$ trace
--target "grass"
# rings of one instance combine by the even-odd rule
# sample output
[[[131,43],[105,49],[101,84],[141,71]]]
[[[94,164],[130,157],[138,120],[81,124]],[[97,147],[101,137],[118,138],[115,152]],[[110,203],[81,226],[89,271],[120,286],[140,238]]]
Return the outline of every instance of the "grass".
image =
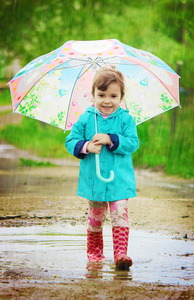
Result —
[[[21,157],[20,158],[20,164],[21,166],[36,167],[52,167],[56,166],[55,164],[48,162],[41,161],[37,161],[29,159],[25,159]]]
[[[11,144],[12,144],[22,149],[27,150],[36,155],[43,158],[47,158],[51,157],[56,158],[72,157],[67,151],[64,145],[65,141],[65,137],[68,133],[64,134],[63,130],[58,129],[46,124],[33,119],[27,117],[23,117],[21,123],[18,125],[14,125],[10,124],[6,126],[0,130],[0,138]]]
[[[192,101],[193,101],[193,96],[186,96],[182,95],[182,109],[178,107],[142,124],[137,127],[140,143],[140,148],[133,156],[134,165],[140,167],[155,167],[159,166],[163,168],[167,174],[174,175],[179,175],[185,178],[189,178],[194,177],[193,160],[194,155],[193,134],[193,117],[194,109]],[[173,135],[171,132],[171,126],[173,115],[176,109],[176,126]]]
[[[6,88],[1,91],[0,92],[0,106],[7,105],[12,105],[11,95],[9,89],[10,88]]]
[[[140,148],[133,156],[134,166],[142,168],[159,167],[165,170],[166,173],[172,175],[178,175],[186,178],[190,178],[194,177],[193,164],[194,151],[193,142],[193,95],[182,95],[181,103],[183,108],[177,108],[160,115],[142,124],[137,127],[140,144]],[[66,137],[69,133],[59,129],[33,119],[27,117],[23,117],[21,123],[17,125],[10,124],[1,129],[0,130],[0,138],[11,144],[16,146],[22,149],[27,150],[40,157],[45,158],[73,158],[67,151],[64,145]],[[171,127],[172,119],[175,109],[177,114],[175,131],[173,135],[171,133]],[[0,101],[1,104],[5,101]]]

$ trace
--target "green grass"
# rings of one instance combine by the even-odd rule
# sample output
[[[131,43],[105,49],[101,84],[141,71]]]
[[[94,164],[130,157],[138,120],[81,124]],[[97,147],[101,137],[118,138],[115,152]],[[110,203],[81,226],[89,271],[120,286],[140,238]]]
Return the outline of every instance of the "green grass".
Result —
[[[43,158],[53,157],[56,158],[72,157],[67,151],[64,145],[65,141],[65,137],[68,133],[64,134],[63,130],[56,128],[33,119],[27,117],[23,117],[21,123],[17,125],[10,124],[6,126],[0,130],[0,138],[11,144],[12,144],[22,149],[27,150],[36,155]]]
[[[164,169],[167,174],[174,175],[179,175],[185,178],[189,178],[194,177],[193,159],[194,155],[193,134],[193,117],[194,109],[192,101],[193,101],[193,96],[186,97],[182,96],[182,109],[178,107],[176,109],[177,116],[176,117],[176,125],[174,135],[171,134],[171,123],[174,110],[171,110],[152,119],[142,124],[137,127],[140,143],[140,148],[133,156],[134,166],[149,168],[159,166]]]
[[[0,91],[0,106],[7,105],[12,105],[11,95],[10,92],[9,88],[5,88],[7,89],[2,89],[4,90]]]
[[[41,161],[37,161],[29,159],[25,159],[21,157],[20,158],[20,164],[21,166],[36,167],[52,167],[56,166],[55,164],[48,162]]]

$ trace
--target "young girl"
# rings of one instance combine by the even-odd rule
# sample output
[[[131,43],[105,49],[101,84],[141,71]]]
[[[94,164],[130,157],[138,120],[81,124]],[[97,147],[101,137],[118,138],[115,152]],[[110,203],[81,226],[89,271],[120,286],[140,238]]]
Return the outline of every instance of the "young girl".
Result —
[[[77,195],[88,199],[88,204],[89,208],[88,213],[87,244],[87,256],[89,260],[94,262],[105,261],[103,253],[103,244],[102,227],[106,217],[107,211],[109,205],[113,236],[114,261],[117,268],[121,270],[128,270],[132,263],[131,258],[127,256],[128,238],[129,234],[128,213],[128,198],[136,196],[136,186],[131,154],[135,152],[138,148],[138,139],[136,125],[133,119],[127,110],[121,108],[120,103],[124,96],[124,78],[121,72],[109,67],[110,68],[104,68],[97,72],[93,80],[92,93],[94,103],[96,107],[89,107],[84,114],[81,115],[77,123],[74,124],[70,134],[68,136],[65,144],[67,149],[71,154],[80,159],[80,169]],[[95,153],[100,155],[101,174],[105,178],[109,177],[111,169],[114,171],[114,181],[106,183],[99,180],[96,175],[95,158]],[[97,114],[97,127],[99,133],[95,134],[95,114]]]

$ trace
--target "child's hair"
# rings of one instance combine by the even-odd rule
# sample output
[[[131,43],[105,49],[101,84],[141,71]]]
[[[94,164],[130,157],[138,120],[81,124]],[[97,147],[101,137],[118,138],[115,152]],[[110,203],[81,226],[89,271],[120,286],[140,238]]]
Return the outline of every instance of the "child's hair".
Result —
[[[97,71],[94,77],[93,82],[92,91],[92,95],[94,95],[95,89],[96,88],[102,91],[106,91],[108,87],[111,83],[115,82],[119,84],[121,89],[121,97],[122,99],[125,93],[124,88],[125,90],[124,78],[123,74],[120,71],[116,70],[114,66],[108,66],[110,67],[105,67]]]

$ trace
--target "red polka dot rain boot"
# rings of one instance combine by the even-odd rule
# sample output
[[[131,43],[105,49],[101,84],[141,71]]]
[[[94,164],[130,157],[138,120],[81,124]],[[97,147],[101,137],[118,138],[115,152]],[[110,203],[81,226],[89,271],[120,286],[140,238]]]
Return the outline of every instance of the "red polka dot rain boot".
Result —
[[[127,256],[128,241],[129,233],[129,228],[125,227],[114,227],[112,228],[113,236],[113,242],[114,258],[114,262],[118,270],[123,270],[128,271],[130,266],[132,266],[132,260],[131,258]]]
[[[94,262],[101,262],[106,261],[105,257],[103,254],[103,241],[102,230],[99,232],[93,232],[88,229],[87,232],[87,256],[89,261]]]

